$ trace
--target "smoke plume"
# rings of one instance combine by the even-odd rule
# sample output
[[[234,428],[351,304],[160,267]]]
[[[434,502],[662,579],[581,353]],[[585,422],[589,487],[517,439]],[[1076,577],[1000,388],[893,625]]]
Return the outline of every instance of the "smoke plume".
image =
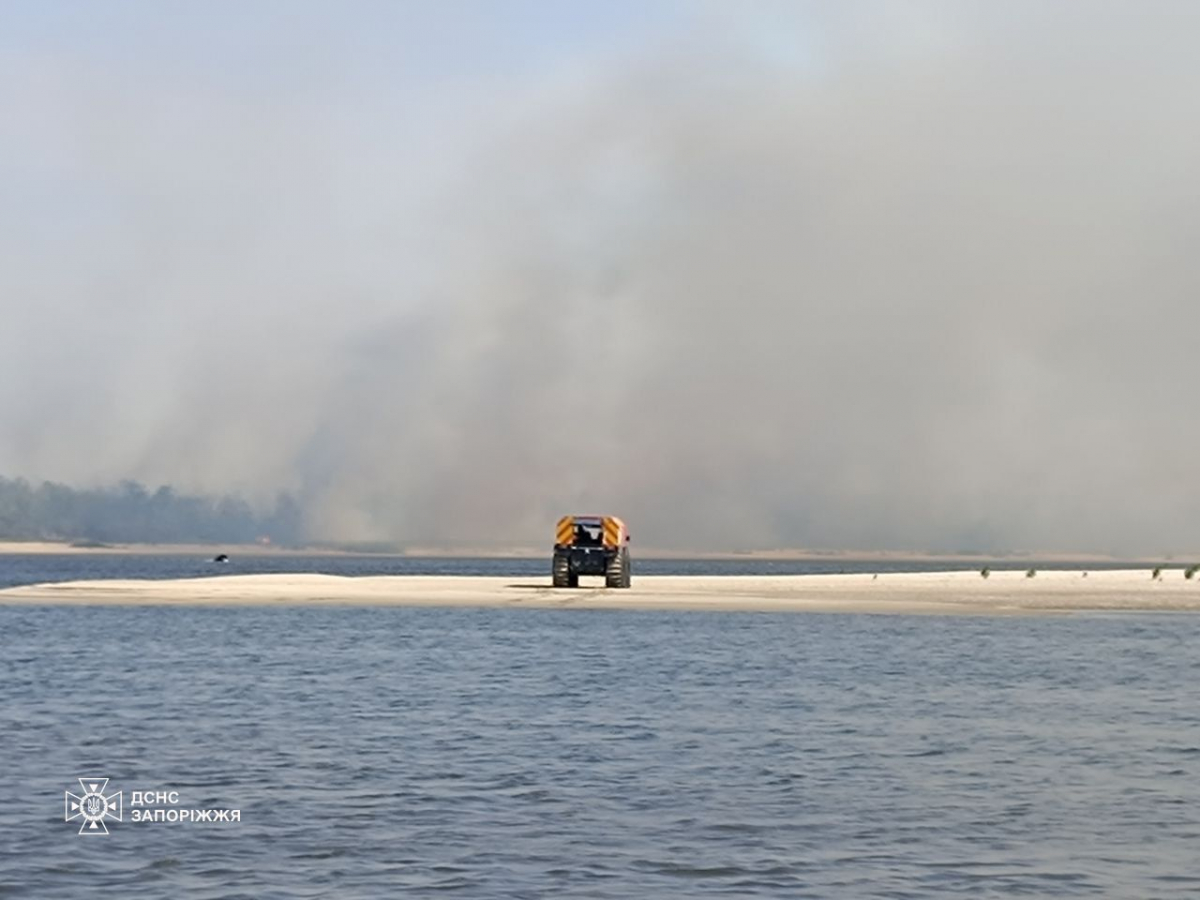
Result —
[[[456,545],[546,543],[556,516],[573,511],[623,514],[641,546],[713,549],[794,546],[913,550],[1179,552],[1200,549],[1200,483],[1190,479],[1200,426],[1190,404],[1198,373],[1197,169],[1200,64],[1191,45],[1200,10],[1177,3],[884,3],[768,4],[616,7],[606,23],[597,7],[511,3],[503,14],[464,7],[438,14],[363,3],[357,16],[297,4],[199,7],[223,22],[165,23],[156,4],[115,6],[139,35],[88,45],[62,17],[20,23],[0,59],[0,146],[0,311],[0,473],[94,485],[128,478],[190,490],[238,491],[257,503],[294,491],[316,538]]]

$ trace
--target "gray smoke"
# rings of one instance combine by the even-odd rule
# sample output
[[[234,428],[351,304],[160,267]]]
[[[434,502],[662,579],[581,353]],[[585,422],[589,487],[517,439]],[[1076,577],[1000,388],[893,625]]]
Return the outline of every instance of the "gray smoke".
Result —
[[[271,22],[248,23],[241,50],[264,53],[263,70],[168,62],[174,30],[130,61],[64,58],[37,47],[2,64],[0,142],[17,150],[0,175],[0,295],[5,322],[0,374],[0,473],[94,484],[126,478],[267,499],[280,489],[298,492],[317,537],[456,545],[543,543],[561,512],[619,512],[641,545],[702,549],[788,546],[1003,551],[1183,552],[1200,548],[1200,487],[1190,477],[1200,430],[1192,410],[1200,269],[1189,241],[1197,225],[1198,62],[1190,44],[1200,11],[1184,3],[943,3],[661,7],[635,41],[597,40],[572,57],[467,59],[488,41],[467,11],[357,43],[318,17],[276,45]],[[404,68],[389,89],[387,60],[409,60],[432,35],[463,71],[420,79]]]

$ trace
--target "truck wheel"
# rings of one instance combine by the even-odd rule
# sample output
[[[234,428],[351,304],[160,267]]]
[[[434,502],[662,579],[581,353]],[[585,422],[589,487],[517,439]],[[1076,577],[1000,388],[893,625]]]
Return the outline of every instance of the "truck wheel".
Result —
[[[631,588],[631,564],[627,548],[623,548],[621,552],[622,557],[623,579],[623,588]]]
[[[553,586],[557,588],[564,587],[577,586],[571,584],[571,578],[569,570],[569,562],[566,557],[558,556],[554,556],[552,564],[552,580]]]
[[[628,587],[628,561],[623,549],[614,554],[607,563],[605,576],[607,588],[621,588]]]

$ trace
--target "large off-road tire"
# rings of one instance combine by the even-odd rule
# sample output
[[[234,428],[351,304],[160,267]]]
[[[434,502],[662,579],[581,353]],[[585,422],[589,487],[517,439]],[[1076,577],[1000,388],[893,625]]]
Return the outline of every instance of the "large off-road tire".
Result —
[[[577,578],[575,585],[571,584],[572,578],[569,569],[569,561],[567,557],[563,556],[555,555],[552,562],[552,583],[554,587],[568,587],[577,586]]]
[[[630,564],[627,549],[622,548],[610,559],[606,568],[606,588],[629,588],[631,584]]]

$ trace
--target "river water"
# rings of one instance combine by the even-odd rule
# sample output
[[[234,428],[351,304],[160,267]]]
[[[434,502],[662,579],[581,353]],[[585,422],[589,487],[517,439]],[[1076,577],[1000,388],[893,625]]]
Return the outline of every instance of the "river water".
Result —
[[[1022,618],[415,608],[0,607],[0,755],[6,784],[0,809],[0,897],[290,898],[294,897],[667,898],[1200,897],[1200,617],[1175,614],[1096,614]],[[77,832],[86,819],[65,820],[64,792],[84,793],[78,778],[110,778],[102,793],[122,796],[122,817],[101,819],[109,834]],[[158,811],[239,810],[239,821],[134,821],[133,792],[175,794]]]

